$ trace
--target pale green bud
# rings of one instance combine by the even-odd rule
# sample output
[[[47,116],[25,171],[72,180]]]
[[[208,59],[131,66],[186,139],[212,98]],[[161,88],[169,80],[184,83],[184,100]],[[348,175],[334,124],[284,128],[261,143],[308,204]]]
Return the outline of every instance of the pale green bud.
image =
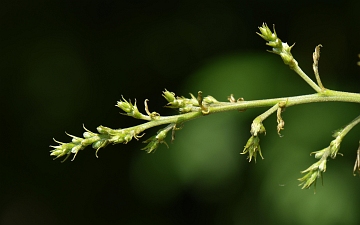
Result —
[[[86,138],[90,138],[94,135],[92,134],[94,133],[88,132],[87,131],[83,133],[83,137]]]
[[[133,110],[133,106],[132,104],[128,102],[123,98],[123,101],[119,100],[121,101],[118,101],[116,106],[123,110],[123,111],[127,113],[131,113]]]
[[[217,103],[218,102],[215,98],[211,96],[208,96],[204,98],[203,101],[204,102],[208,104]]]
[[[132,140],[133,135],[129,134],[128,134],[124,136],[124,142],[126,143]]]
[[[99,140],[101,141],[97,141],[92,144],[92,148],[97,149],[99,149],[105,147],[108,143],[108,141],[104,140]]]
[[[72,139],[72,143],[78,144],[82,142],[84,139],[82,138],[77,137],[73,137]]]
[[[123,143],[124,141],[124,136],[122,135],[117,135],[110,138],[112,139],[109,139],[109,143],[110,142],[114,144]]]
[[[71,150],[71,153],[76,153],[80,150],[82,149],[82,145],[78,145],[74,146]]]
[[[155,137],[155,138],[161,142],[162,141],[165,139],[168,131],[167,130],[163,130],[159,132]]]
[[[248,153],[248,156],[249,162],[251,161],[254,156],[254,158],[256,163],[256,160],[257,154],[258,152],[262,159],[264,159],[261,152],[260,144],[260,140],[258,136],[251,136],[247,142],[242,153],[240,154],[244,154]]]
[[[169,91],[165,89],[165,91],[163,91],[163,96],[169,103],[174,102],[176,98],[175,97],[175,93],[171,92],[169,92]]]
[[[272,33],[269,27],[268,27],[266,23],[263,23],[262,27],[259,27],[259,29],[261,33],[262,34],[258,33],[256,33],[260,36],[265,40],[268,41],[275,41],[277,38],[277,36],[274,28],[274,33]]]
[[[84,148],[85,147],[92,144],[93,143],[99,140],[101,138],[98,136],[93,136],[93,137],[85,139],[81,142],[81,144]]]
[[[318,168],[321,172],[325,172],[326,170],[326,159],[323,160],[322,159]]]
[[[335,140],[331,141],[330,146],[330,154],[331,158],[335,158],[338,153],[338,152],[340,148],[341,138],[338,138],[341,136],[338,136]],[[340,152],[339,154],[341,154]]]
[[[92,145],[92,148],[96,149],[100,148],[100,147],[103,143],[103,141],[96,141],[98,142],[94,142]]]
[[[99,126],[98,128],[97,126],[97,131],[101,134],[115,135],[116,133],[116,131],[110,128],[103,126]]]
[[[134,118],[138,118],[138,119],[142,117],[142,115],[139,111],[136,105],[136,102],[135,105],[134,104],[133,109],[131,113],[128,113],[128,115],[130,115],[134,117]]]
[[[328,151],[328,147],[321,150],[317,151],[311,153],[310,155],[315,154],[315,156],[313,156],[317,159],[319,159]]]

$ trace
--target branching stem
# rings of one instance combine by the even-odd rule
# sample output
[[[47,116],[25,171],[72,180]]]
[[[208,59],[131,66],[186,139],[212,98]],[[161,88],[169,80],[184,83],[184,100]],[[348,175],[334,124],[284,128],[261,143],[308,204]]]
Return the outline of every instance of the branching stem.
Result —
[[[294,67],[292,69],[311,86],[314,90],[318,93],[322,92],[322,89],[314,82],[313,81],[313,80],[308,77],[305,72],[303,72],[301,68],[298,66]]]
[[[98,134],[84,128],[83,137],[78,137],[68,134],[72,139],[70,143],[64,143],[54,140],[58,145],[52,146],[51,155],[57,158],[64,156],[66,157],[64,161],[72,154],[77,155],[79,151],[84,149],[89,146],[96,150],[96,157],[99,149],[103,148],[110,144],[114,144],[127,143],[133,139],[139,140],[144,134],[143,132],[150,128],[163,125],[168,125],[164,128],[161,128],[155,135],[143,142],[148,144],[142,149],[149,153],[154,152],[161,143],[166,145],[166,136],[172,130],[171,140],[174,141],[175,131],[181,128],[183,123],[206,115],[223,112],[232,111],[237,111],[244,112],[246,109],[264,107],[269,109],[254,119],[250,129],[251,136],[244,147],[242,154],[247,154],[249,161],[256,160],[257,155],[263,158],[260,146],[260,141],[259,134],[266,134],[266,130],[262,122],[273,113],[277,112],[277,131],[281,138],[280,130],[284,129],[285,121],[282,119],[281,114],[285,108],[301,104],[324,102],[341,102],[360,103],[360,93],[353,93],[330,90],[325,88],[321,82],[318,67],[321,45],[316,46],[313,56],[313,68],[316,78],[317,84],[307,75],[301,69],[291,53],[291,50],[294,45],[289,46],[286,42],[282,42],[278,37],[274,29],[273,33],[265,23],[259,29],[261,33],[256,33],[265,40],[267,45],[273,48],[268,51],[280,56],[284,63],[292,69],[314,89],[317,93],[298,96],[266,99],[246,101],[240,97],[237,101],[232,94],[228,99],[230,102],[220,102],[211,96],[203,97],[202,92],[199,90],[197,98],[191,94],[191,98],[180,97],[165,89],[163,96],[169,103],[165,106],[169,108],[177,109],[180,114],[172,116],[160,116],[160,114],[149,110],[147,98],[144,102],[146,114],[142,114],[138,109],[135,100],[134,104],[124,99],[118,101],[116,106],[122,110],[124,115],[147,121],[139,125],[122,129],[113,129],[102,126],[97,127]],[[312,153],[318,161],[302,172],[306,175],[299,179],[303,188],[309,188],[312,184],[316,184],[317,178],[322,178],[322,174],[326,171],[326,164],[329,158],[334,159],[339,154],[340,145],[342,140],[349,131],[355,126],[360,123],[360,115],[339,131],[334,134],[335,139],[331,141],[329,146],[323,149]],[[359,147],[354,167],[354,171],[360,171],[360,147]]]
[[[276,111],[278,107],[277,104],[280,102],[286,102],[284,107],[288,107],[296,105],[303,104],[319,102],[347,102],[360,103],[360,94],[354,93],[343,92],[327,90],[325,92],[307,95],[296,96],[292,97],[278,98],[259,100],[245,101],[241,101],[232,103],[230,102],[221,102],[210,104],[208,107],[209,114],[210,114],[228,111],[235,111],[261,107],[273,107],[275,111],[266,111],[264,114],[267,112],[272,113]],[[171,116],[161,116],[156,119],[143,124],[131,127],[125,129],[141,131],[137,134],[149,128],[165,124],[174,123],[178,124],[203,116],[202,112],[200,107],[197,107],[198,111],[196,112],[191,112],[183,114]]]

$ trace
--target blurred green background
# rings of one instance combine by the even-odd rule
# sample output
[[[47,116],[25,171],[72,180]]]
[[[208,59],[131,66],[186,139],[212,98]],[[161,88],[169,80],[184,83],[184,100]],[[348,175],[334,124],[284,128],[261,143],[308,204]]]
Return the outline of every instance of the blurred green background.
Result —
[[[139,150],[145,145],[134,140],[126,145],[109,146],[99,152],[98,160],[91,147],[81,152],[74,161],[51,160],[49,145],[54,145],[52,138],[65,142],[71,141],[64,131],[79,136],[83,133],[82,124],[94,132],[99,124],[115,128],[132,126],[142,122],[119,114],[119,109],[114,106],[121,96],[138,100],[140,111],[144,109],[141,103],[148,98],[150,110],[167,116],[176,112],[162,107],[167,103],[160,95],[164,88],[184,96],[199,91],[225,102],[230,94],[250,100],[313,93],[312,89],[284,64],[278,56],[266,52],[265,41],[255,34],[262,23],[275,24],[280,38],[290,44],[297,42],[292,52],[302,68],[312,77],[312,53],[316,45],[323,44],[321,59],[319,63],[323,84],[330,89],[359,92],[360,68],[356,64],[360,50],[360,0],[248,1],[61,1],[14,1],[4,0],[0,6],[1,56],[2,136],[0,174],[0,225],[43,224],[175,224],[359,224],[360,180],[352,175],[360,129],[356,127],[343,141],[341,151],[344,156],[328,162],[328,169],[324,177],[324,186],[317,184],[317,194],[312,190],[301,190],[298,184],[299,173],[316,161],[309,153],[326,147],[332,139],[331,133],[349,122],[358,115],[359,105],[344,103],[326,103],[297,106],[287,109],[283,116],[286,123],[282,139],[276,134],[276,116],[271,116],[264,122],[268,134],[260,140],[265,160],[248,163],[245,155],[239,155],[248,139],[251,121],[266,109],[258,109],[214,115],[187,123],[177,134],[175,142],[168,149],[163,145],[152,155]],[[157,129],[146,131],[148,137]]]

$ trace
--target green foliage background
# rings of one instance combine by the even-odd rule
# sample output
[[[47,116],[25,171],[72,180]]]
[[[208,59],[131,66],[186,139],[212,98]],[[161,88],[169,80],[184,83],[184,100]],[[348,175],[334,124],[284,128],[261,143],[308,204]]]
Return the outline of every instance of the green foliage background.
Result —
[[[8,1],[0,8],[1,46],[1,84],[3,137],[1,149],[0,179],[0,224],[236,224],[359,224],[360,220],[357,210],[360,206],[359,179],[351,174],[358,146],[359,128],[355,128],[344,140],[340,151],[345,156],[329,161],[323,187],[318,183],[316,196],[312,190],[301,190],[296,179],[301,176],[299,172],[316,161],[308,153],[325,148],[332,141],[331,132],[343,126],[359,114],[359,105],[345,103],[328,103],[304,105],[288,108],[283,114],[285,128],[280,139],[276,132],[276,117],[272,116],[264,122],[268,134],[260,139],[265,160],[248,163],[245,155],[239,155],[249,136],[251,121],[266,109],[258,109],[214,115],[187,123],[176,135],[176,139],[169,149],[162,145],[153,155],[139,150],[145,145],[134,141],[126,145],[110,146],[99,152],[99,159],[95,158],[94,151],[89,148],[79,154],[74,162],[54,161],[48,156],[53,137],[60,141],[70,141],[63,131],[79,136],[83,132],[82,122],[90,131],[101,125],[114,128],[131,126],[141,122],[120,115],[114,106],[121,96],[138,100],[139,108],[143,110],[142,102],[148,97],[150,110],[166,115],[176,112],[162,107],[167,103],[160,95],[164,88],[183,96],[200,91],[223,101],[231,94],[248,100],[298,95],[313,92],[311,88],[281,62],[280,57],[266,52],[265,42],[254,33],[262,23],[275,24],[280,38],[290,44],[297,42],[292,53],[304,70],[311,76],[312,54],[317,43],[323,45],[319,66],[324,86],[332,89],[359,92],[360,69],[356,65],[360,35],[359,1],[269,1],[172,1],[68,1]]]

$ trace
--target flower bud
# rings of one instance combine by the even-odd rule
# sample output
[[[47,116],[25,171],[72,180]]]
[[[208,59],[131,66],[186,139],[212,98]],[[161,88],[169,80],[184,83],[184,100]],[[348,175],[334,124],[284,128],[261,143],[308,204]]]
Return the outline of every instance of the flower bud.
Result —
[[[122,100],[118,101],[116,106],[123,110],[124,112],[128,113],[132,112],[133,108],[132,104],[126,101],[127,100],[121,101]]]
[[[82,145],[78,145],[74,146],[71,150],[71,153],[76,153],[80,150],[82,149]]]
[[[259,27],[259,29],[261,33],[262,34],[258,33],[256,33],[260,36],[265,40],[268,41],[275,41],[277,38],[277,36],[275,31],[275,29],[273,34],[270,29],[267,25],[266,23],[263,23],[262,27]]]
[[[169,103],[174,102],[176,98],[175,97],[175,93],[171,92],[169,92],[169,91],[165,89],[165,91],[163,91],[163,96]]]
[[[208,104],[217,103],[218,102],[215,98],[211,96],[208,96],[204,98],[203,101],[204,102]]]
[[[97,127],[97,131],[101,134],[107,134],[109,135],[115,133],[113,132],[115,131],[110,128],[102,126],[98,126],[100,127]]]
[[[319,167],[318,166],[319,171],[324,172],[326,171],[326,159],[322,160],[321,161]]]
[[[337,155],[340,148],[341,138],[338,138],[341,136],[337,136],[339,137],[335,139],[336,140],[331,141],[329,148],[330,148],[330,154],[331,158],[334,158],[332,159],[336,158],[336,154]],[[340,152],[339,154],[341,154]]]
[[[260,146],[259,141],[260,143],[260,138],[257,136],[251,136],[247,142],[242,153],[240,154],[244,154],[248,153],[248,157],[249,161],[250,162],[254,156],[255,162],[256,162],[257,153],[259,153],[260,157],[263,159],[264,159],[262,155]]]
[[[86,138],[90,138],[94,135],[90,132],[87,132],[87,131],[83,133],[83,137]]]
[[[81,143],[84,139],[83,138],[75,137],[75,135],[72,139],[72,143],[77,144]]]
[[[328,151],[328,147],[321,150],[310,153],[312,154],[309,155],[314,154],[316,155],[314,156],[316,159],[320,159],[324,154],[324,153]]]

